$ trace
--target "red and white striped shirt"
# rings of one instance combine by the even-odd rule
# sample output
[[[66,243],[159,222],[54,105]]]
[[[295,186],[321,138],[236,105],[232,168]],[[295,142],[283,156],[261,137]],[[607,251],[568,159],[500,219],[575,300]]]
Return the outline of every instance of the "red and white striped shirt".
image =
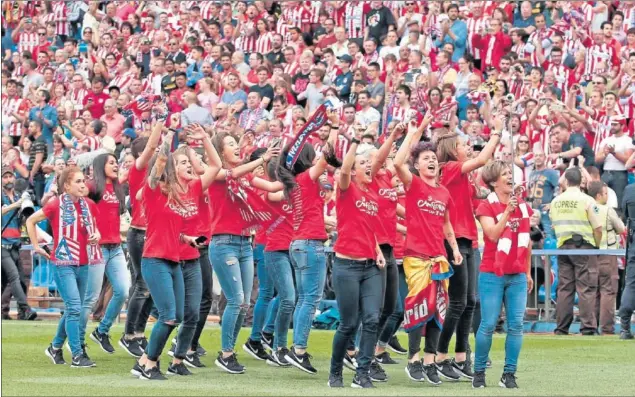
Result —
[[[72,118],[76,118],[80,116],[81,112],[84,108],[83,102],[85,97],[88,93],[87,89],[81,88],[79,90],[71,89],[68,94],[68,98],[71,103],[73,107]]]
[[[255,22],[249,20],[241,25],[241,31],[240,36],[236,40],[236,47],[241,49],[245,54],[249,54],[256,51],[256,42],[257,38],[256,34],[247,35],[247,30],[255,29]]]
[[[368,3],[364,1],[361,1],[357,3],[347,2],[345,8],[345,26],[349,39],[354,38],[363,38],[367,29],[366,18],[366,13],[370,11],[370,7]]]
[[[288,134],[284,134],[279,137],[275,137],[270,133],[266,133],[256,138],[254,144],[256,148],[268,148],[271,143],[274,139],[279,138],[281,139],[280,147],[285,148],[287,144],[291,142],[294,138],[293,136]]]
[[[56,26],[56,35],[70,35],[70,24],[68,20],[68,9],[65,1],[57,1],[52,4],[52,9]]]
[[[466,22],[468,33],[467,40],[467,44],[470,54],[476,59],[481,59],[480,50],[473,47],[472,44],[472,40],[473,36],[477,34],[482,29],[487,30],[488,21],[481,17],[479,18],[467,18]]]
[[[98,59],[105,59],[106,57],[109,53],[113,53],[115,56],[117,60],[121,57],[121,55],[117,49],[114,46],[110,48],[106,48],[102,46],[100,46],[97,50],[96,55]]]
[[[31,106],[30,101],[17,96],[10,98],[6,95],[2,95],[2,117],[3,121],[2,126],[3,133],[7,133],[10,136],[20,136],[22,132],[22,128],[21,123],[11,114],[15,113],[23,117],[28,116],[28,111]]]
[[[594,44],[587,49],[585,60],[585,67],[584,74],[588,82],[591,79],[592,75],[605,73],[611,70],[611,68],[617,63],[619,66],[619,62],[614,47],[604,43],[600,45]],[[614,61],[618,60],[618,62]]]
[[[108,87],[116,86],[119,87],[120,91],[122,92],[127,91],[128,88],[134,77],[132,73],[130,72],[124,72],[126,73],[116,75],[111,81]]]
[[[336,143],[334,148],[335,154],[339,159],[343,159],[346,155],[349,146],[349,142],[343,135],[338,135],[338,139]],[[326,145],[327,141],[322,142],[319,139],[315,139],[312,144],[314,147],[316,154],[316,158],[321,158],[323,150]]]
[[[272,32],[266,32],[258,37],[256,41],[256,52],[264,55],[269,53],[272,48],[272,40],[274,33]]]
[[[553,35],[553,31],[548,29],[544,29],[541,31],[536,31],[530,34],[527,42],[532,44],[529,46],[525,45],[525,57],[529,58],[533,66],[541,66],[537,56],[537,52],[534,43],[536,39],[541,40],[541,43],[546,40],[550,39]],[[528,47],[533,48],[531,52],[527,51]],[[546,56],[550,54],[545,54]]]
[[[299,65],[298,63],[294,61],[293,63],[289,64],[285,64],[284,69],[284,73],[290,75],[290,76],[294,76],[297,72],[299,69]]]
[[[211,6],[215,3],[214,1],[204,0],[199,3],[199,5],[201,12],[201,18],[204,20],[209,20],[213,19],[213,16],[211,12]]]
[[[322,2],[323,1],[311,1],[306,3],[310,3],[310,6],[311,10],[309,16],[310,14],[310,22],[311,24],[315,24],[319,23],[319,15],[321,10]]]
[[[33,52],[36,47],[38,46],[39,42],[38,36],[37,32],[21,32],[18,37],[17,44],[17,48],[18,52],[22,52],[27,51]]]

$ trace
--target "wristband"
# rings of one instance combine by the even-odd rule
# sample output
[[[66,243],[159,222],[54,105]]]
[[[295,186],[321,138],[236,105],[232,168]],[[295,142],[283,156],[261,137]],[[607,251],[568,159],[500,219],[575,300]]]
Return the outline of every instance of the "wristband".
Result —
[[[335,126],[331,125],[331,129],[339,129],[339,126]]]
[[[359,140],[356,138],[352,138],[351,140],[351,144],[358,144],[358,145],[360,144],[360,140]]]

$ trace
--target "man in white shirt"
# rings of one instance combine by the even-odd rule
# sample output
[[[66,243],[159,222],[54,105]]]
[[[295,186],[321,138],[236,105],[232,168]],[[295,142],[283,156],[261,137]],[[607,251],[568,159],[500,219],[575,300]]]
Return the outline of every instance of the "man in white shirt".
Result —
[[[370,100],[370,96],[369,92],[364,90],[359,93],[357,102],[361,109],[357,114],[356,119],[362,126],[366,129],[367,133],[377,134],[379,130],[379,124],[381,119],[381,115],[376,109],[371,106]]]
[[[405,5],[406,10],[404,15],[399,18],[397,23],[398,27],[398,34],[400,34],[403,40],[407,41],[409,34],[409,25],[410,21],[418,23],[419,25],[423,25],[423,15],[415,12],[415,0],[406,0]]]
[[[628,159],[635,150],[632,140],[624,131],[625,120],[623,115],[611,116],[610,135],[600,143],[600,150],[596,153],[595,160],[598,164],[603,163],[603,173],[601,178],[609,187],[615,191],[619,205],[621,205],[624,190],[628,183],[628,173],[625,165]]]

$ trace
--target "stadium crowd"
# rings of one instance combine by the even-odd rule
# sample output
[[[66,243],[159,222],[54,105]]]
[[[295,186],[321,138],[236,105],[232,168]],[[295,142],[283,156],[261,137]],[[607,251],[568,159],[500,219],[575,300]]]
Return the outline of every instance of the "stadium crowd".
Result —
[[[3,319],[8,319],[10,297],[17,299],[20,319],[33,320],[37,314],[28,306],[19,254],[22,220],[15,214],[26,199],[16,190],[29,191],[38,210],[31,221],[46,221],[54,240],[53,253],[34,243],[37,253],[62,263],[55,283],[77,280],[74,294],[60,291],[68,308],[47,354],[55,364],[63,363],[62,346],[68,336],[74,366],[94,366],[85,349],[86,322],[101,290],[104,272],[114,293],[98,328],[88,335],[110,354],[109,328],[127,300],[128,318],[119,346],[138,358],[132,373],[145,379],[162,379],[157,361],[172,330],[181,322],[168,373],[182,375],[201,365],[198,341],[211,306],[212,266],[228,302],[223,316],[222,349],[215,364],[232,374],[245,372],[233,350],[250,300],[255,264],[258,281],[252,335],[243,348],[255,358],[316,373],[309,361],[308,336],[327,273],[318,266],[328,242],[336,254],[333,275],[342,320],[334,341],[329,386],[341,385],[342,363],[358,371],[352,385],[363,388],[387,379],[380,365],[392,363],[387,348],[409,354],[408,377],[437,384],[443,379],[473,378],[475,388],[485,386],[486,336],[478,334],[474,373],[468,340],[473,315],[481,319],[476,282],[481,247],[506,236],[507,231],[490,234],[501,215],[531,219],[531,243],[537,247],[562,245],[550,212],[551,202],[568,188],[582,187],[604,217],[601,239],[586,239],[591,248],[623,249],[629,236],[621,219],[635,218],[632,168],[635,164],[635,3],[628,1],[190,1],[51,1],[2,1],[2,227]],[[583,334],[614,333],[616,307],[621,306],[622,338],[632,338],[629,328],[635,299],[635,254],[625,259],[607,255],[592,269],[573,256],[562,261],[558,293],[571,298],[558,309],[556,334],[568,334],[575,290],[579,294]],[[420,266],[444,267],[456,263],[449,281],[449,308],[442,328],[427,317],[424,359],[418,360],[420,336],[403,349],[393,335],[400,326],[418,328],[405,315],[404,298],[413,288],[409,274]],[[252,240],[253,219],[234,220],[246,208],[267,212],[248,190],[291,218],[294,227],[271,238],[261,230]],[[426,243],[406,234],[418,227],[404,215],[417,189],[441,220],[416,232],[439,236],[440,241]],[[363,242],[374,241],[370,219],[395,219],[383,242],[377,233],[378,252]],[[176,186],[194,175],[187,197],[205,196],[207,205],[184,208]],[[520,344],[515,345],[500,383],[513,388]],[[510,329],[518,325],[517,308],[525,309],[526,298],[504,302]],[[143,332],[154,302],[159,320],[148,342]],[[350,283],[379,291],[376,297],[354,295]],[[173,199],[181,210],[178,223],[162,208]],[[514,268],[525,290],[534,287],[529,273]],[[378,177],[379,207],[365,193]],[[480,322],[495,325],[503,298],[496,307]],[[293,153],[292,147],[308,129],[307,145]],[[293,320],[294,347],[287,349],[286,331]],[[80,264],[102,269],[98,276],[82,273]],[[448,343],[456,332],[456,357],[448,357]],[[513,179],[514,195],[501,186],[501,177]],[[75,212],[80,232],[66,229]],[[413,258],[444,256],[433,265]],[[430,188],[438,176],[445,193]],[[127,240],[130,271],[120,237]],[[364,309],[382,307],[376,319]],[[500,197],[514,196],[508,210]],[[170,287],[173,303],[160,296]],[[352,342],[361,322],[361,341]],[[359,258],[372,262],[377,276]],[[495,271],[484,261],[480,272]],[[384,199],[396,207],[386,213]],[[62,261],[62,242],[69,255]],[[364,214],[350,219],[362,206]],[[363,302],[352,308],[345,301]],[[269,228],[273,219],[260,219]]]

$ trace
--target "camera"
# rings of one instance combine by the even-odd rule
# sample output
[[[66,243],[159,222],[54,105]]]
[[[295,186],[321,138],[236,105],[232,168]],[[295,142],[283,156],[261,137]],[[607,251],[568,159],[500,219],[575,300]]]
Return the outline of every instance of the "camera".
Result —
[[[515,65],[514,68],[515,71],[519,73],[523,73],[524,69],[519,65]]]
[[[31,216],[35,211],[34,204],[32,200],[32,196],[30,192],[28,191],[24,191],[21,196],[22,202],[22,204],[20,210],[20,215],[25,218],[27,218]]]

